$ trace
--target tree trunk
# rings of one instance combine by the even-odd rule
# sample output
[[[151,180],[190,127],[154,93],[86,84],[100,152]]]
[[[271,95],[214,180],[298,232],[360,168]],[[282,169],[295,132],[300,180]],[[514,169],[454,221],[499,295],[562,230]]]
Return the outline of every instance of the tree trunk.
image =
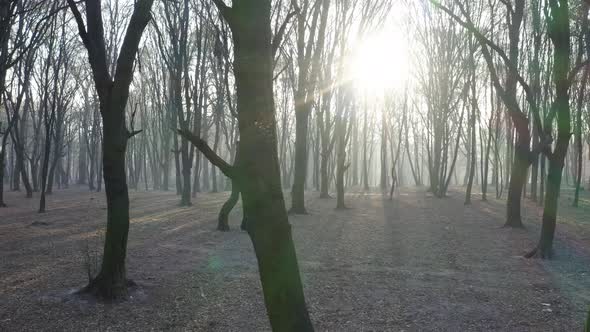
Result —
[[[113,109],[104,109],[101,104],[101,112],[103,116],[103,130],[104,134],[103,149],[103,172],[107,202],[107,224],[102,262],[100,272],[84,290],[99,297],[107,299],[124,298],[127,294],[128,281],[126,277],[126,268],[125,261],[127,249],[127,243],[129,228],[129,201],[125,170],[125,152],[127,144],[127,138],[120,124],[124,122],[124,112],[125,104],[113,105]]]
[[[245,213],[248,219],[247,231],[251,238],[257,259],[267,312],[273,331],[313,331],[313,327],[307,310],[297,260],[281,186],[280,170],[278,158],[275,112],[273,89],[273,65],[271,45],[271,30],[270,26],[271,0],[234,1],[232,8],[227,7],[220,1],[215,1],[231,27],[234,43],[234,67],[237,90],[237,103],[240,137],[240,151],[239,184]]]
[[[368,117],[366,113],[364,114],[363,127],[363,165],[362,163],[363,189],[368,192],[370,188],[369,185],[368,158],[368,141],[367,143],[368,137]],[[366,102],[365,105],[366,108]]]
[[[129,87],[133,78],[135,60],[142,35],[151,17],[150,12],[154,0],[141,0],[136,2],[127,28],[119,54],[114,79],[109,74],[100,2],[86,1],[86,25],[74,0],[68,0],[68,4],[76,20],[81,38],[87,50],[96,89],[99,96],[100,110],[103,119],[102,156],[107,206],[107,222],[103,256],[100,272],[83,290],[98,297],[110,300],[126,296],[128,283],[125,264],[129,226],[129,201],[125,170],[125,157],[128,139],[138,133],[131,133],[127,130],[125,122],[125,110],[129,96]]]
[[[237,203],[239,199],[240,195],[239,186],[238,188],[237,182],[232,181],[231,187],[231,193],[228,199],[223,205],[219,213],[217,230],[225,232],[230,230],[228,219],[230,213]]]
[[[329,159],[328,151],[324,151],[324,149],[322,149],[320,164],[320,198],[330,198],[329,189],[328,163],[328,157]]]
[[[539,205],[542,206],[545,199],[545,186],[546,166],[546,157],[542,155],[540,157],[540,173],[539,177],[540,179],[538,195],[539,199],[538,200]]]
[[[340,151],[339,147],[339,153],[337,159],[336,182],[337,202],[336,209],[346,209],[344,198],[344,175],[346,171],[347,167],[344,163],[345,163],[345,152]]]
[[[103,178],[103,167],[99,167],[98,165],[99,161],[97,159],[97,175],[96,180],[97,184],[96,188],[96,192],[101,192],[102,188]],[[102,160],[104,156],[104,152],[103,148],[104,144],[104,141],[102,137],[100,137],[99,151],[100,153],[100,160]]]
[[[336,186],[337,202],[336,209],[346,209],[344,197],[344,175],[351,164],[346,165],[346,129],[345,116],[342,114],[343,110],[338,110],[339,114],[336,116],[335,133],[337,141],[336,164]]]
[[[60,157],[61,152],[59,148],[58,143],[61,143],[57,140],[54,140],[54,152],[49,169],[49,171],[47,179],[47,183],[46,194],[52,194],[53,192],[53,184],[55,181],[55,173],[58,168],[58,164],[60,160],[61,156]]]
[[[539,173],[538,175],[539,165],[538,156],[537,156],[532,160],[531,169],[531,180],[530,197],[533,201],[537,201],[538,197],[538,183]],[[538,142],[539,138],[539,135],[537,131],[536,126],[534,126],[533,129],[533,142]]]
[[[295,214],[307,214],[305,207],[304,191],[307,172],[307,163],[308,157],[307,142],[309,118],[311,111],[311,103],[305,103],[300,106],[296,106],[296,131],[295,154],[295,165],[292,192],[292,205],[289,212]]]
[[[192,161],[189,157],[188,148],[188,143],[186,139],[181,139],[181,148],[182,170],[182,176],[183,182],[182,189],[180,206],[192,206],[191,197],[191,175]]]
[[[526,133],[520,133],[519,132],[514,150],[513,166],[512,164],[508,193],[507,204],[507,214],[505,227],[509,227],[520,228],[524,227],[521,218],[521,200],[522,194],[527,177],[527,168],[530,166],[528,156],[530,137],[529,139],[528,128]]]
[[[470,126],[470,140],[471,146],[468,148],[470,149],[469,174],[467,183],[466,196],[464,204],[467,205],[471,204],[471,194],[473,185],[474,177],[476,173],[477,155],[476,146],[477,148],[476,125],[477,121],[476,120],[477,103],[476,76],[476,69],[474,57],[475,48],[473,44],[473,39],[469,37],[469,45],[470,53],[469,58],[471,83],[470,81],[471,95],[471,109],[472,107]]]
[[[466,192],[466,196],[464,204],[467,205],[471,204],[471,193],[473,185],[474,178],[476,165],[476,132],[475,128],[476,122],[476,107],[473,107],[472,109],[470,129],[471,129],[471,147],[470,158],[469,173]],[[475,88],[471,91],[475,93]],[[474,100],[477,97],[473,96]],[[477,101],[472,101],[475,103]]]
[[[581,187],[583,167],[583,145],[582,128],[583,124],[582,119],[582,108],[584,104],[583,101],[585,92],[586,84],[588,80],[588,76],[590,73],[590,71],[587,66],[584,70],[583,76],[577,102],[576,118],[575,137],[577,156],[576,174],[575,185],[575,191],[573,205],[574,207],[578,207],[579,203],[579,196]]]
[[[2,144],[4,145],[0,147],[0,208],[5,207],[6,207],[6,205],[4,201],[4,195],[3,197],[4,191],[4,185],[5,165],[5,159],[6,155],[5,151],[6,145]]]
[[[392,167],[391,172],[391,184],[390,197],[390,201],[391,199],[392,201],[395,190],[395,187],[397,183],[397,179],[395,169],[395,167]]]
[[[228,199],[223,205],[219,213],[217,230],[222,231],[229,231],[230,229],[228,222],[228,218],[231,211],[234,208],[238,201],[240,194],[239,186],[238,182],[230,178],[231,182],[231,193]],[[234,166],[239,167],[240,154],[239,141],[236,144],[236,152],[234,160]]]
[[[195,169],[193,177],[193,182],[192,197],[194,198],[200,190],[200,178],[201,160],[200,155],[197,155],[196,158],[195,165]]]
[[[381,126],[382,124],[381,147],[381,157],[380,180],[380,187],[382,191],[386,192],[388,186],[387,179],[388,179],[387,175],[388,171],[387,162],[387,138],[388,134],[387,131],[387,127],[388,127],[385,114],[386,114],[384,109],[382,112]]]
[[[219,143],[220,133],[220,116],[219,114],[215,116],[215,131],[214,140],[213,151],[217,153]],[[216,193],[218,192],[218,184],[217,171],[216,167],[213,166],[215,165],[211,165],[211,184],[212,184],[211,188],[211,192]]]
[[[88,175],[87,170],[88,172],[87,161],[87,150],[88,148],[84,139],[82,139],[82,133],[78,137],[79,144],[78,159],[78,172],[77,185],[87,184]]]
[[[16,165],[26,191],[26,198],[33,198],[32,192],[33,192],[29,179],[24,161],[24,146],[18,146],[14,148],[17,151],[16,156]],[[19,177],[17,174],[15,177],[15,182],[19,184]],[[36,176],[34,173],[32,176]]]
[[[482,174],[482,201],[487,201],[487,195],[489,174],[490,160],[490,152],[492,144],[492,124],[494,116],[493,112],[488,126],[488,134],[486,146],[485,155],[481,157],[485,159]],[[494,110],[491,111],[494,112]]]
[[[40,206],[38,212],[41,213],[45,212],[46,204],[46,197],[47,179],[48,175],[50,154],[51,143],[51,132],[50,128],[46,128],[45,143],[43,160],[41,172],[41,187],[40,202]]]
[[[551,258],[552,254],[552,247],[556,224],[557,213],[559,193],[561,182],[563,166],[560,166],[557,161],[551,161],[550,159],[547,177],[547,185],[544,206],[540,240],[537,248],[535,254],[542,258]]]
[[[549,168],[547,178],[547,190],[543,212],[541,234],[538,246],[526,257],[552,258],[552,247],[556,225],[558,205],[563,171],[571,135],[571,128],[570,99],[569,90],[570,86],[568,77],[570,69],[570,33],[569,8],[567,0],[558,0],[559,4],[551,7],[551,17],[547,17],[547,31],[554,47],[553,62],[553,74],[552,78],[555,88],[555,98],[551,106],[557,117],[558,133],[554,151],[549,154]],[[546,129],[550,134],[552,118],[546,125]]]

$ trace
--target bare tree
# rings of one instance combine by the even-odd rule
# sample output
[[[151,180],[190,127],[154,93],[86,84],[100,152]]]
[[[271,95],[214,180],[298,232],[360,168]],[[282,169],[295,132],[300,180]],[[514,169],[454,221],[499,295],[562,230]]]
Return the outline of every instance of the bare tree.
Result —
[[[150,19],[150,11],[154,0],[140,0],[135,4],[116,63],[115,74],[111,76],[108,66],[101,6],[101,1],[86,0],[86,21],[82,16],[74,0],[68,0],[68,4],[76,20],[80,36],[87,50],[100,105],[100,111],[103,122],[103,170],[107,200],[107,225],[104,250],[100,272],[83,291],[108,299],[126,296],[128,283],[125,264],[129,226],[129,200],[125,169],[125,152],[128,140],[139,132],[129,132],[125,125],[125,111],[129,95],[129,87],[133,78],[134,64],[142,34]]]
[[[279,161],[278,163],[275,111],[272,80],[273,76],[273,69],[271,25],[271,0],[258,0],[234,2],[232,7],[228,7],[220,0],[214,0],[224,18],[231,28],[234,45],[234,69],[237,91],[237,108],[240,136],[240,155],[238,167],[230,166],[217,155],[199,138],[186,131],[180,131],[182,135],[190,140],[213,163],[220,168],[223,173],[238,183],[242,196],[244,212],[248,221],[247,230],[252,240],[257,258],[266,307],[271,326],[276,331],[312,331],[313,329],[306,306],[297,261],[281,187]]]

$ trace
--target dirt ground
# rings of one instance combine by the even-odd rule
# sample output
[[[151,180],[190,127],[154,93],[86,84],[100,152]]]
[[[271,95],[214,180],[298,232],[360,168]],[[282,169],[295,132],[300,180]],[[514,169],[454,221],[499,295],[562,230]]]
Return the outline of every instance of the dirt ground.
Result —
[[[503,229],[504,204],[498,201],[482,202],[475,197],[473,205],[465,207],[461,192],[453,192],[449,198],[436,199],[417,189],[402,189],[391,202],[379,193],[352,193],[347,196],[348,210],[334,211],[335,200],[318,199],[316,193],[308,193],[310,215],[291,217],[308,306],[317,331],[580,331],[590,299],[590,210],[567,214],[557,227],[556,259],[550,261],[528,260],[520,256],[534,246],[539,232],[540,209],[530,202],[526,206],[526,230]],[[82,189],[71,189],[50,195],[47,214],[36,214],[37,200],[25,200],[20,193],[7,193],[6,201],[13,206],[0,211],[0,331],[140,331],[163,330],[190,331],[269,331],[262,298],[255,257],[248,236],[239,230],[239,210],[231,215],[232,232],[222,233],[214,231],[218,209],[228,194],[201,194],[190,209],[177,207],[178,199],[172,192],[131,193],[132,218],[128,255],[128,275],[141,286],[128,301],[118,304],[101,304],[79,299],[69,293],[85,284],[87,277],[85,265],[100,256],[101,231],[104,226],[106,211],[103,193],[89,193]]]

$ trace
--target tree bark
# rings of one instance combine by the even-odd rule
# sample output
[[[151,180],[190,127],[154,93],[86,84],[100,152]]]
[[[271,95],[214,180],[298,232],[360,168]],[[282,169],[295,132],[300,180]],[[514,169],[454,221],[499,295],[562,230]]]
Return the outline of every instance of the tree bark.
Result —
[[[47,180],[49,167],[49,163],[51,147],[51,134],[52,130],[51,130],[50,126],[46,126],[44,153],[42,166],[41,173],[41,185],[40,204],[38,212],[41,213],[45,212],[46,204],[46,196]],[[49,110],[45,110],[46,113]]]
[[[305,206],[304,192],[307,170],[308,153],[307,146],[307,141],[309,120],[309,116],[311,112],[311,103],[306,103],[296,107],[296,131],[295,154],[295,164],[292,193],[292,205],[289,211],[290,213],[299,214],[307,214]]]
[[[521,200],[523,191],[527,176],[527,169],[529,165],[528,152],[530,139],[527,132],[525,138],[518,134],[514,155],[514,162],[512,166],[508,191],[507,206],[507,213],[505,227],[521,228],[524,227],[521,218]]]
[[[470,52],[468,61],[470,66],[470,85],[471,95],[470,101],[471,106],[470,129],[470,140],[471,146],[467,148],[470,148],[469,174],[467,184],[466,195],[464,204],[467,205],[471,204],[471,194],[473,185],[474,177],[476,173],[476,163],[477,153],[476,149],[477,145],[476,128],[476,112],[478,107],[477,105],[476,74],[476,66],[474,56],[475,49],[472,37],[469,37],[469,48]]]
[[[141,37],[151,17],[150,12],[154,0],[141,0],[135,3],[134,7],[120,51],[114,77],[109,74],[106,51],[100,1],[86,0],[86,25],[74,0],[68,0],[68,4],[76,20],[81,38],[87,50],[97,92],[99,96],[100,110],[103,121],[103,136],[102,155],[107,207],[107,223],[102,263],[99,273],[82,291],[108,300],[125,297],[127,293],[127,287],[130,283],[126,277],[126,267],[125,263],[129,228],[129,200],[127,182],[125,171],[125,156],[128,139],[135,134],[128,131],[125,124],[125,110],[129,96],[129,87],[133,79],[134,63]]]
[[[6,156],[6,148],[8,141],[8,137],[9,137],[12,124],[16,118],[15,118],[10,122],[8,123],[7,128],[3,130],[1,121],[0,124],[0,133],[1,137],[0,146],[0,208],[6,207],[4,200],[4,181],[6,162],[5,164]]]
[[[238,181],[245,213],[248,219],[247,231],[251,238],[257,259],[267,312],[273,331],[314,331],[306,306],[297,260],[281,186],[280,170],[278,158],[275,111],[273,88],[273,65],[270,21],[271,13],[271,0],[235,1],[230,9],[220,0],[213,0],[230,26],[234,43],[234,67],[237,90],[237,107],[240,137],[240,163]]]
[[[222,231],[229,231],[230,229],[228,222],[228,218],[231,211],[235,206],[239,200],[240,194],[239,186],[238,182],[230,178],[231,182],[231,193],[228,199],[223,205],[219,213],[217,230]],[[234,160],[234,167],[239,168],[240,153],[239,142],[236,142],[236,152]]]
[[[547,31],[554,48],[553,57],[553,74],[552,78],[555,88],[555,98],[551,106],[552,113],[556,115],[558,133],[554,151],[549,153],[549,166],[547,178],[547,190],[543,212],[541,234],[538,246],[525,257],[551,258],[557,215],[563,168],[564,167],[571,135],[570,97],[569,93],[570,83],[569,79],[570,61],[570,35],[569,6],[567,0],[556,0],[550,4],[551,16],[547,16]],[[546,131],[550,134],[552,118],[546,126]]]

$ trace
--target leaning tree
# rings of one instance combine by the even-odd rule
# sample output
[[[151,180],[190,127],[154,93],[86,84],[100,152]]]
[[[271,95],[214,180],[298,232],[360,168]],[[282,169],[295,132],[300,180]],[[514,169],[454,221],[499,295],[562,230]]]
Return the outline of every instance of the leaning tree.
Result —
[[[266,307],[272,329],[276,331],[312,331],[313,327],[307,310],[293,241],[282,191],[277,146],[275,110],[273,87],[273,41],[271,30],[271,0],[249,0],[233,1],[232,7],[225,5],[222,0],[213,0],[231,29],[234,46],[234,72],[237,91],[237,101],[236,105],[240,138],[240,151],[239,164],[232,167],[207,146],[204,141],[185,130],[179,131],[183,136],[190,139],[205,156],[225,174],[238,184],[242,197],[244,212],[248,222],[246,229],[252,241],[257,259]]]

